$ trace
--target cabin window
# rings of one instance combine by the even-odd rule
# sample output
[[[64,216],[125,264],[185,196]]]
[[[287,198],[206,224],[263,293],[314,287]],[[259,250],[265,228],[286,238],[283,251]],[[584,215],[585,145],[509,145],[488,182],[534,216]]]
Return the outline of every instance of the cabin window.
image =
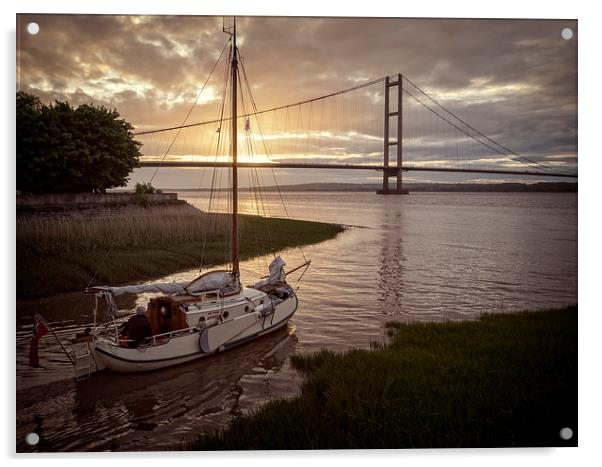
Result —
[[[223,318],[226,319],[229,317],[229,312],[227,311],[226,310],[223,314]]]
[[[246,313],[247,312],[249,311],[249,307],[247,304],[244,309]]]

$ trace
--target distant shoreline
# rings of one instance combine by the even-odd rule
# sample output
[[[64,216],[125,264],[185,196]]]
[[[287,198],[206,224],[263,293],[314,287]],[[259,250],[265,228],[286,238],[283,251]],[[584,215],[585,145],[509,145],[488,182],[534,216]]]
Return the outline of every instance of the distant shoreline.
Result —
[[[464,192],[479,193],[509,192],[530,193],[578,193],[578,184],[569,182],[538,182],[533,184],[521,183],[494,183],[490,184],[476,183],[419,183],[405,184],[404,188],[411,192],[436,192],[441,193],[445,192],[452,193]],[[382,186],[378,184],[327,183],[326,183],[308,183],[302,184],[262,187],[263,192],[275,192],[279,191],[286,192],[374,192]],[[209,188],[161,188],[165,192],[210,192]],[[240,188],[240,191],[251,191],[251,188]]]

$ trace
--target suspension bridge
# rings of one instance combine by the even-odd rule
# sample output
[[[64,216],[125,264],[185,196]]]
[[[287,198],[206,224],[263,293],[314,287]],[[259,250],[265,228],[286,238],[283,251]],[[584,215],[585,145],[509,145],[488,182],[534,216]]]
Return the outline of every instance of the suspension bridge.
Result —
[[[240,82],[239,104],[242,110],[237,119],[238,128],[245,128],[238,136],[239,153],[237,166],[242,169],[323,169],[376,171],[382,174],[381,194],[406,194],[403,184],[403,173],[412,171],[577,178],[576,168],[554,160],[516,152],[476,128],[402,74],[379,78],[353,87],[295,103],[259,110],[256,104],[243,66]],[[229,157],[229,147],[224,138],[233,122],[223,111],[228,108],[228,91],[225,84],[221,100],[214,100],[218,118],[190,123],[191,110],[180,126],[139,131],[133,134],[142,144],[141,167],[212,168],[216,170],[233,167]],[[257,173],[249,175],[250,180],[257,179]]]

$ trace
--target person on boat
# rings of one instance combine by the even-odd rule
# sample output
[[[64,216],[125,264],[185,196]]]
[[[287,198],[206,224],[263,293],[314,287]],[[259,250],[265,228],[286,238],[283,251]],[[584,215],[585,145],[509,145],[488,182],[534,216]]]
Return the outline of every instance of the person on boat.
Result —
[[[146,311],[145,306],[141,305],[137,307],[135,316],[130,317],[123,330],[122,333],[127,336],[128,347],[138,347],[146,338],[152,336],[152,331],[149,319],[146,315]]]

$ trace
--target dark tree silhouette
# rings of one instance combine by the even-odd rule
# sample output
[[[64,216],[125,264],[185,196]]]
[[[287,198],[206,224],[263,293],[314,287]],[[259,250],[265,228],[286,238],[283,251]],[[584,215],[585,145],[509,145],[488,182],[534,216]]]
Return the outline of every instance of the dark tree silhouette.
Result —
[[[16,170],[17,174],[16,187],[19,192],[51,193],[72,192],[104,192],[109,188],[126,185],[130,172],[139,165],[140,143],[134,139],[132,133],[133,127],[120,116],[117,110],[88,104],[72,107],[69,103],[57,101],[50,105],[43,104],[37,96],[23,92],[16,92]]]

